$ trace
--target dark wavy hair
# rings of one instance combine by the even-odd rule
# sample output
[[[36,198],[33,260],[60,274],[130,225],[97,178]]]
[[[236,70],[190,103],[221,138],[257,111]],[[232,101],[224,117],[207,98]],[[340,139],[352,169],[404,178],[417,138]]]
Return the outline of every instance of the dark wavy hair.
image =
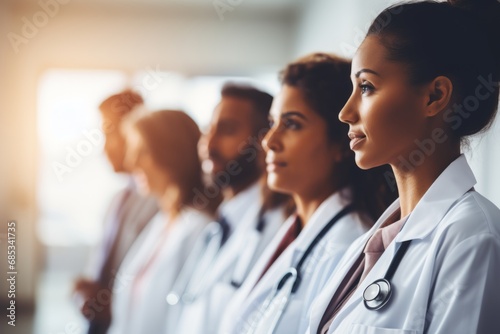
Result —
[[[304,96],[308,105],[323,118],[327,125],[327,134],[330,141],[339,145],[343,151],[344,160],[336,166],[336,180],[341,181],[340,186],[349,186],[352,190],[352,202],[358,211],[366,213],[374,220],[378,219],[384,211],[397,197],[397,189],[391,189],[388,180],[393,180],[393,174],[389,166],[382,166],[365,171],[356,166],[354,152],[349,148],[348,125],[341,122],[338,118],[339,113],[347,101],[352,91],[352,86],[350,78],[350,71],[351,65],[350,61],[336,56],[323,53],[314,53],[289,64],[280,74],[280,84],[291,86],[300,90]]]

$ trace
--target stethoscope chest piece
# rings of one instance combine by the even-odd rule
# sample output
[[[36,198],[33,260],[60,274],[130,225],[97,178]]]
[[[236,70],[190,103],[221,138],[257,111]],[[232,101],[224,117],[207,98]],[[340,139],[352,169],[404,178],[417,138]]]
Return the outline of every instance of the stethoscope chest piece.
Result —
[[[179,295],[174,292],[170,292],[167,296],[166,299],[167,303],[172,306],[174,306],[178,304],[180,300],[180,299]]]
[[[389,281],[383,278],[375,281],[366,288],[363,293],[364,304],[368,310],[378,310],[382,308],[387,304],[390,299],[392,292],[391,285]]]

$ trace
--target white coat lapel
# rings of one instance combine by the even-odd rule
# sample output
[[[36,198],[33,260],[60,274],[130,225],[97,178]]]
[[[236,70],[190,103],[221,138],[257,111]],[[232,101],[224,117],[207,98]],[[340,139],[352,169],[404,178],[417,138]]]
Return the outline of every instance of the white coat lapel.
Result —
[[[424,195],[410,215],[403,228],[377,262],[370,272],[359,286],[345,305],[337,314],[330,327],[336,328],[349,313],[362,302],[362,294],[366,287],[375,280],[383,277],[387,271],[398,247],[404,241],[424,238],[430,234],[434,230],[456,200],[473,187],[476,181],[472,172],[466,161],[465,157],[462,155],[450,164],[434,182]],[[388,208],[370,231],[362,238],[364,242],[360,250],[361,252],[363,247],[375,230],[383,222],[400,206],[397,200]],[[341,282],[347,272],[344,265],[338,272],[340,275],[335,276],[338,280],[334,292]],[[312,328],[318,328],[320,319],[317,326]],[[327,303],[323,310],[329,305]],[[348,271],[351,266],[347,266]]]
[[[412,212],[402,231],[396,237],[396,242],[402,242],[407,240],[422,239],[429,235],[433,231],[455,202],[460,198],[476,184],[476,180],[466,160],[465,156],[462,155],[451,163],[434,182],[424,195]]]
[[[364,302],[362,297],[364,290],[372,283],[376,280],[384,277],[396,252],[396,246],[399,247],[399,243],[392,242],[387,249],[382,255],[375,265],[362,282],[358,286],[355,291],[352,295],[347,302],[337,314],[331,326],[335,328],[339,323],[341,323],[345,316],[351,313],[353,309],[357,307]]]
[[[311,308],[310,325],[312,332],[316,332],[324,313],[328,306],[334,294],[353,265],[363,250],[368,240],[379,226],[392,214],[399,208],[399,200],[395,200],[389,207],[369,231],[357,239],[349,248],[332,276],[325,286],[320,294],[313,303]],[[353,298],[349,299],[352,301]]]
[[[232,223],[231,226],[236,226],[236,229],[223,246],[218,253],[212,269],[207,275],[207,283],[206,288],[210,288],[214,284],[225,274],[228,273],[230,267],[233,266],[238,259],[241,248],[241,244],[245,239],[245,233],[250,229],[254,228],[257,223],[260,205],[258,201],[251,205],[246,215],[245,214],[240,223]]]

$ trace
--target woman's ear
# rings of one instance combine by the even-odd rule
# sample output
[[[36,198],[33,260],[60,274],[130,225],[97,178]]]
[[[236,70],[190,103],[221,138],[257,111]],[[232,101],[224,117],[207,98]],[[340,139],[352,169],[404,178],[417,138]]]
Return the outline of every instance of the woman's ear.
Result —
[[[426,108],[426,114],[428,117],[432,117],[436,115],[445,109],[446,109],[451,99],[453,91],[453,85],[451,81],[448,77],[444,76],[437,76],[432,82],[427,85],[427,96],[428,100]]]

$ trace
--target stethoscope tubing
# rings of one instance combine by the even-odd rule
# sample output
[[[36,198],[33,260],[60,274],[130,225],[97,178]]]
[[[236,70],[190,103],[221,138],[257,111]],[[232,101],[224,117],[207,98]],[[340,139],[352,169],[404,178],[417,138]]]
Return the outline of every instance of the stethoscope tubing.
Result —
[[[401,244],[392,260],[386,273],[383,278],[376,280],[366,287],[363,293],[363,303],[368,310],[378,311],[387,305],[392,296],[393,289],[391,281],[401,262],[410,245],[411,240],[407,240]]]
[[[272,332],[279,321],[282,313],[286,307],[290,298],[298,289],[301,283],[301,268],[313,250],[337,222],[355,209],[354,205],[350,204],[337,213],[320,231],[309,245],[304,253],[295,266],[290,267],[287,271],[274,286],[270,295],[266,299],[264,303],[261,307],[262,313],[272,304],[274,299],[290,279],[294,280],[288,296],[280,311],[279,315],[275,316],[268,331],[270,334]],[[258,321],[253,324],[258,326]],[[248,332],[253,334],[253,331]]]

